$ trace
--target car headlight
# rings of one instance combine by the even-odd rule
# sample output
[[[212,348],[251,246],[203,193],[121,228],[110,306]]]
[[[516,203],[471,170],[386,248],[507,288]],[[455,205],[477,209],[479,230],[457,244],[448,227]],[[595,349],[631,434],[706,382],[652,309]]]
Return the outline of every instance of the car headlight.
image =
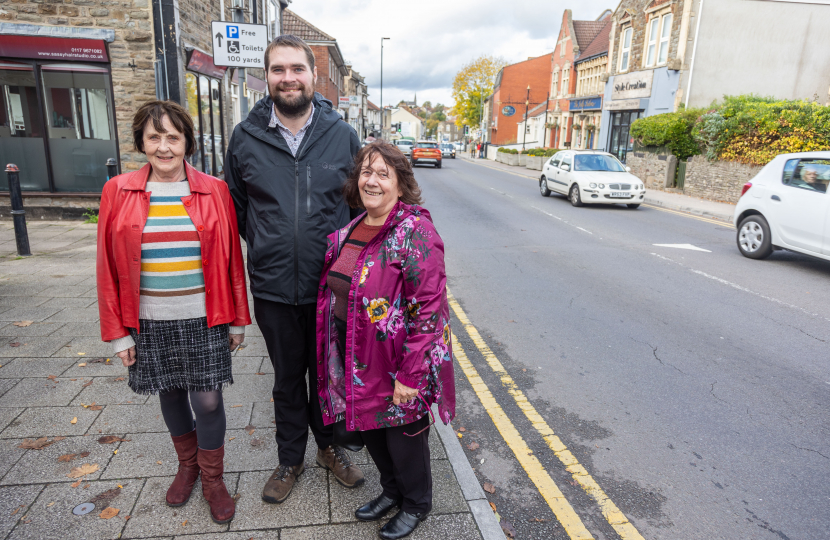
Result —
[[[597,186],[601,189],[604,189],[605,187],[605,185],[601,183]]]
[[[595,183],[591,183],[589,184],[590,188],[596,188],[597,186],[597,184]]]

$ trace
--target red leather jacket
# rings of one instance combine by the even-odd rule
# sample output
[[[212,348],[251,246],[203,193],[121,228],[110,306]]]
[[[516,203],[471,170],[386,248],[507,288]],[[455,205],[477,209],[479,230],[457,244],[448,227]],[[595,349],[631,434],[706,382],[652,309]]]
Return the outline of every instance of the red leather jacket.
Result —
[[[149,163],[140,170],[111,178],[104,186],[100,205],[97,240],[97,285],[102,341],[109,341],[129,335],[128,328],[138,328],[141,245],[142,234],[149,212],[150,193],[144,192],[151,169]],[[227,323],[233,326],[243,326],[251,324],[247,298],[245,273],[234,205],[227,186],[224,182],[198,171],[185,162],[186,173],[192,195],[182,198],[186,211],[197,229],[200,238],[205,287],[207,322],[209,327]]]

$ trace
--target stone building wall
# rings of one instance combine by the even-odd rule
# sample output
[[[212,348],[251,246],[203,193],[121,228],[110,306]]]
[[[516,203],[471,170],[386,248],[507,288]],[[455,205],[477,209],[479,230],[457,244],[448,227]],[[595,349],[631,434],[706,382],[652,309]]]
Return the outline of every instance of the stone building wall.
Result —
[[[151,0],[48,0],[42,1],[20,0],[0,0],[0,20],[46,26],[69,26],[113,29],[116,38],[108,46],[111,62],[115,111],[121,164],[124,172],[140,168],[146,161],[145,157],[134,149],[130,127],[134,111],[145,102],[155,99],[155,83]]]
[[[631,170],[630,172],[641,180],[645,185],[647,189],[652,189],[663,190],[667,187],[671,187],[673,184],[677,161],[676,157],[672,155],[658,154],[646,152],[632,152],[627,154],[626,164]]]
[[[703,156],[695,156],[688,160],[684,189],[684,194],[705,199],[723,202],[736,203],[740,197],[743,185],[751,180],[763,167],[732,162],[718,161],[710,162]]]
[[[633,30],[632,35],[632,42],[628,72],[634,72],[646,69],[654,69],[643,67],[643,56],[646,52],[645,45],[647,24],[650,18],[644,11],[650,6],[655,6],[659,4],[661,14],[664,7],[670,7],[672,15],[672,27],[669,50],[667,57],[669,63],[678,56],[681,51],[680,40],[682,32],[684,4],[693,0],[622,0],[619,5],[614,15],[614,26],[611,31],[610,41],[611,63],[610,75],[616,74],[619,66],[619,59],[621,28],[630,25]]]

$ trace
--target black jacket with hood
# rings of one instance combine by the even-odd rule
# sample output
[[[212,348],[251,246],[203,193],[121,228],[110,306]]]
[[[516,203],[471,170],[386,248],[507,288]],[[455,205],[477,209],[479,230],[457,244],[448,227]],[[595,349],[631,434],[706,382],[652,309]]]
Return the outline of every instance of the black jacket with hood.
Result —
[[[316,92],[313,97],[314,111],[311,123],[294,157],[278,128],[268,128],[273,102],[268,96],[258,102],[245,120],[236,126],[230,139],[225,162],[225,178],[235,204],[240,234],[247,244],[247,263],[253,297],[276,302],[298,305],[315,303],[327,244],[327,235],[349,223],[353,213],[344,201],[342,189],[360,146],[357,134],[332,108],[332,103]]]

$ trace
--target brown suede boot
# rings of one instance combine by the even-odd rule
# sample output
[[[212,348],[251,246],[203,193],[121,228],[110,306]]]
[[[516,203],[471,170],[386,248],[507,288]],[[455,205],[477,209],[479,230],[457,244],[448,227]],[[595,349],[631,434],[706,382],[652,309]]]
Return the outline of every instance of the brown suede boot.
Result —
[[[316,460],[319,465],[332,471],[337,481],[345,487],[350,488],[356,487],[364,483],[364,474],[356,465],[352,464],[350,458],[344,449],[336,445],[331,445],[325,449],[318,449]]]
[[[201,470],[201,475],[203,494],[209,505],[212,519],[216,524],[223,524],[232,520],[235,514],[235,503],[228,493],[226,486],[223,480],[224,464],[224,446],[214,450],[198,449],[198,463]]]
[[[199,476],[200,471],[197,459],[197,451],[198,447],[196,429],[191,432],[180,436],[171,436],[179,461],[178,471],[166,495],[166,502],[168,506],[177,507],[184,505],[189,499],[194,485]]]
[[[304,471],[304,463],[295,466],[279,465],[274,472],[269,478],[264,487],[261,498],[265,502],[272,504],[276,504],[281,503],[287,499],[291,492],[298,478]]]

